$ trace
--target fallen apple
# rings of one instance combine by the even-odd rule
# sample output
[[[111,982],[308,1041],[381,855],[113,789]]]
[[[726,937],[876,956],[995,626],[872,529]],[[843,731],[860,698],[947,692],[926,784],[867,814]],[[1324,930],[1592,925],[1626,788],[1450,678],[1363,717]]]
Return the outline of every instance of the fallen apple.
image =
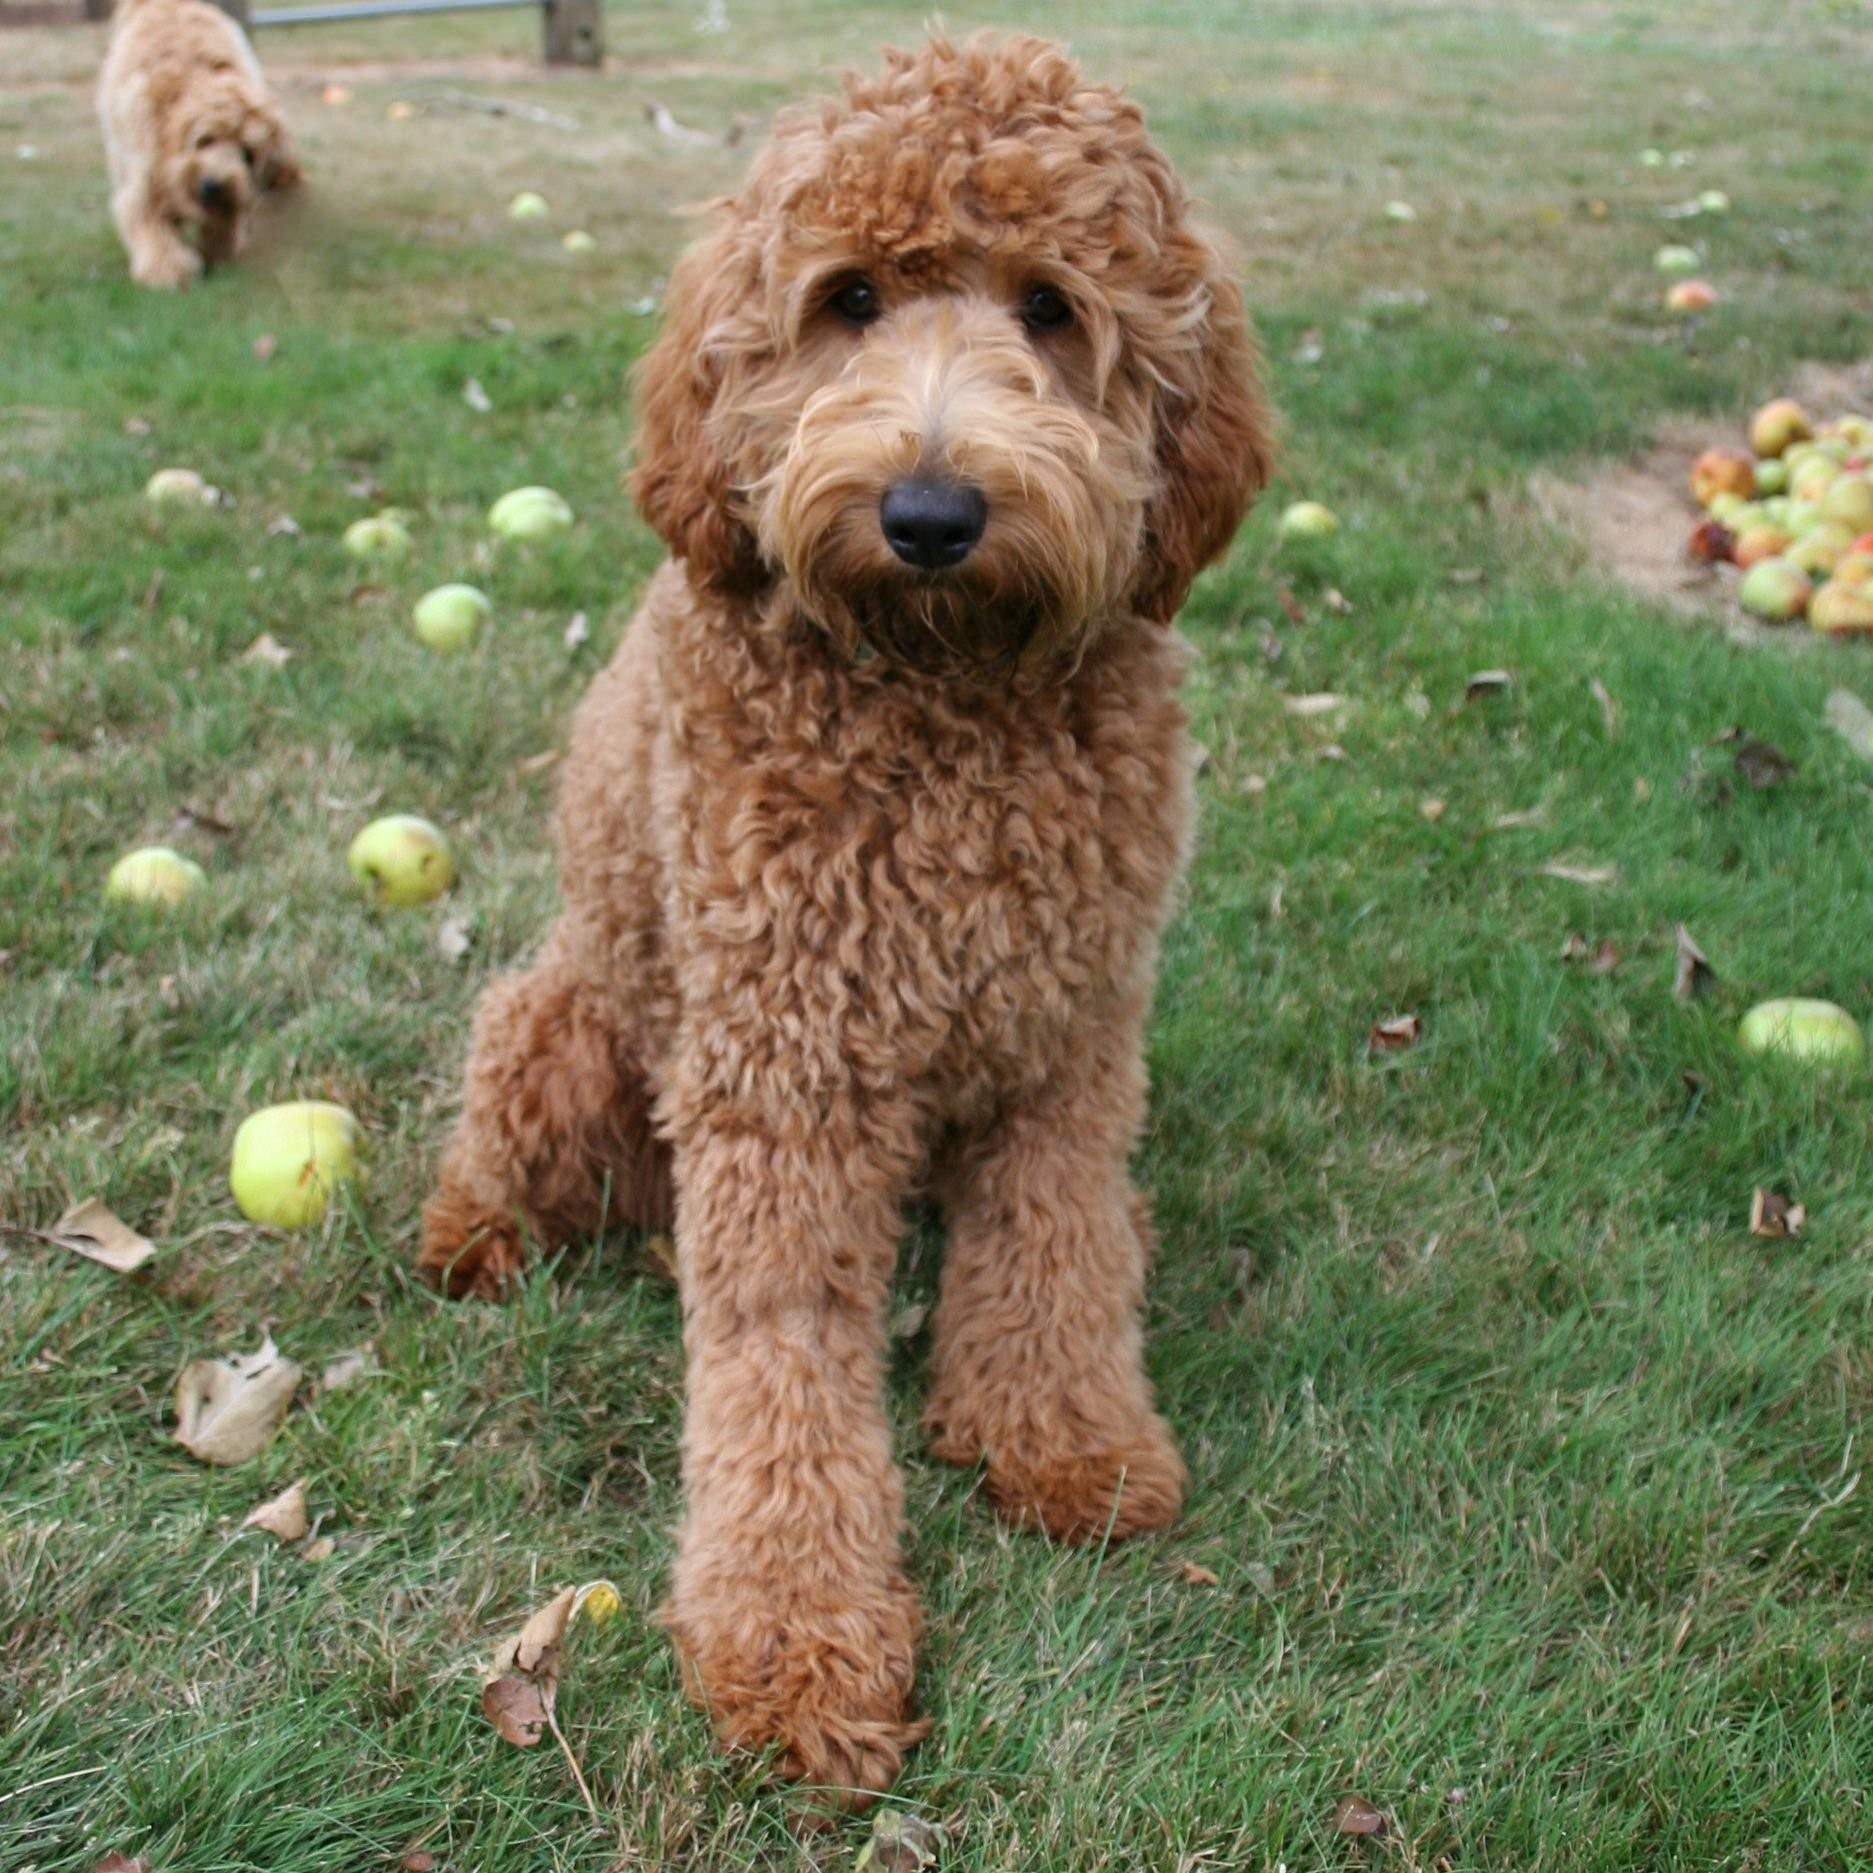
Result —
[[[1668,290],[1665,301],[1668,310],[1678,314],[1692,315],[1709,310],[1718,302],[1718,293],[1709,283],[1700,279],[1682,280]]]
[[[356,1179],[360,1129],[354,1116],[341,1106],[324,1102],[293,1102],[257,1110],[242,1122],[235,1135],[229,1175],[230,1190],[241,1212],[250,1222],[290,1229],[303,1227],[320,1221],[339,1187]]]
[[[597,243],[595,239],[587,230],[576,229],[568,232],[562,237],[562,245],[566,251],[573,253],[587,253],[596,249]]]
[[[1792,535],[1767,523],[1747,528],[1737,535],[1731,557],[1738,566],[1746,569],[1781,556],[1792,544]]]
[[[1816,590],[1810,602],[1808,616],[1812,628],[1832,636],[1873,636],[1873,583],[1844,584],[1838,575]]]
[[[455,875],[447,839],[433,823],[415,815],[390,815],[369,823],[353,840],[347,852],[348,869],[379,906],[408,907],[430,902],[448,890]]]
[[[487,596],[473,586],[457,583],[436,587],[417,602],[411,617],[416,636],[428,647],[441,653],[453,653],[469,648],[492,616],[492,605]]]
[[[1731,205],[1730,199],[1724,191],[1715,188],[1702,191],[1697,198],[1697,203],[1701,212],[1708,214],[1723,214],[1729,212]]]
[[[1748,1011],[1738,1030],[1739,1043],[1751,1054],[1777,1054],[1821,1064],[1856,1064],[1864,1058],[1865,1044],[1858,1024],[1845,1010],[1830,1002],[1806,998],[1788,998],[1765,1001]]]
[[[1873,586],[1873,549],[1857,540],[1849,551],[1836,562],[1832,576],[1834,582],[1847,587]]]
[[[342,540],[343,549],[349,556],[361,560],[395,560],[407,556],[412,546],[411,536],[401,519],[393,514],[383,513],[359,520],[347,527]]]
[[[173,909],[208,881],[202,867],[193,860],[163,845],[138,849],[119,859],[108,874],[104,894],[110,900]]]
[[[1780,458],[1793,445],[1808,440],[1812,435],[1812,424],[1805,410],[1793,399],[1779,398],[1762,405],[1752,417],[1749,428],[1750,445],[1758,456]]]
[[[207,505],[212,503],[214,493],[200,474],[190,469],[174,467],[157,470],[149,479],[144,490],[145,497],[156,505]]]
[[[1786,503],[1783,512],[1783,523],[1787,530],[1798,537],[1812,530],[1824,522],[1818,502],[1789,498]]]
[[[540,540],[570,528],[574,520],[573,511],[560,495],[545,487],[529,486],[512,490],[499,498],[488,512],[488,524],[492,531],[506,538],[525,541]]]
[[[544,218],[549,212],[548,205],[544,197],[532,190],[524,190],[513,196],[507,211],[510,218],[518,221]]]
[[[1708,509],[1716,495],[1728,493],[1747,500],[1755,493],[1754,458],[1737,450],[1714,448],[1703,452],[1692,465],[1689,480],[1690,492],[1699,505]]]
[[[1852,535],[1839,525],[1824,524],[1808,531],[1791,544],[1784,556],[1812,578],[1821,578],[1833,573],[1839,562],[1851,551]]]
[[[1643,166],[1650,168],[1659,168],[1665,166],[1666,159],[1663,150],[1648,147],[1641,152],[1639,160]]]
[[[1789,488],[1792,499],[1819,504],[1843,472],[1840,466],[1825,455],[1816,454],[1802,461],[1791,473]]]
[[[1657,271],[1670,275],[1689,275],[1697,270],[1700,258],[1697,250],[1687,245],[1674,243],[1661,246],[1655,253],[1654,264]]]
[[[1778,457],[1759,458],[1755,465],[1756,486],[1759,494],[1767,496],[1780,495],[1786,490],[1789,479],[1789,471],[1785,462]]]
[[[1767,510],[1733,492],[1719,491],[1705,505],[1709,515],[1734,531],[1754,524],[1767,517]]]
[[[1734,559],[1737,543],[1736,536],[1717,518],[1706,518],[1694,527],[1687,543],[1687,557],[1698,563],[1728,562]]]
[[[1336,533],[1340,524],[1334,512],[1323,504],[1312,501],[1300,501],[1289,505],[1280,515],[1277,530],[1280,538],[1322,538]]]
[[[1769,621],[1784,622],[1802,615],[1810,599],[1812,587],[1809,577],[1784,558],[1771,558],[1759,562],[1748,570],[1738,588],[1738,603],[1751,614]]]
[[[1825,521],[1841,524],[1857,535],[1873,527],[1873,481],[1860,476],[1843,474],[1828,487],[1820,503]]]
[[[1385,202],[1384,213],[1388,219],[1401,224],[1407,224],[1417,221],[1417,213],[1412,204],[1401,199],[1396,199]]]

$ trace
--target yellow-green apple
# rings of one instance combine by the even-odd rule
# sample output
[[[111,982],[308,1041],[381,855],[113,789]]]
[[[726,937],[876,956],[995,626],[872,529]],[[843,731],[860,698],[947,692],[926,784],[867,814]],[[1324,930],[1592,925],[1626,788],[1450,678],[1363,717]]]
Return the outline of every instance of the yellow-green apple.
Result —
[[[374,821],[357,834],[347,852],[347,863],[353,875],[379,906],[406,907],[428,903],[448,890],[454,878],[453,860],[444,834],[428,820],[412,815],[390,815]]]
[[[1828,487],[1820,503],[1824,520],[1846,526],[1856,535],[1873,527],[1873,480],[1857,475],[1842,475]]]
[[[513,197],[508,208],[508,215],[515,220],[528,220],[544,218],[548,212],[548,205],[544,197],[532,190],[523,190]]]
[[[1738,601],[1750,614],[1769,621],[1786,622],[1802,615],[1811,599],[1812,585],[1807,575],[1783,558],[1770,558],[1757,563],[1747,571],[1738,588]]]
[[[173,467],[156,471],[146,484],[144,492],[147,499],[156,505],[205,505],[213,499],[211,491],[201,474],[189,469]]]
[[[1749,527],[1736,535],[1732,557],[1737,566],[1747,569],[1765,561],[1779,558],[1792,544],[1792,537],[1784,531],[1765,523]]]
[[[208,882],[200,864],[168,847],[154,846],[136,850],[119,859],[109,872],[104,890],[108,900],[173,909]]]
[[[545,487],[529,486],[512,490],[500,497],[489,511],[488,524],[492,531],[505,538],[524,541],[540,540],[570,528],[574,519],[572,509],[558,493]]]
[[[1865,1046],[1859,1026],[1844,1009],[1830,1002],[1807,998],[1786,998],[1766,1001],[1750,1009],[1739,1026],[1738,1039],[1745,1050],[1754,1054],[1774,1053],[1818,1064],[1857,1064],[1864,1058]]]
[[[1755,412],[1749,426],[1750,445],[1759,457],[1781,458],[1792,445],[1808,440],[1813,434],[1811,420],[1801,405],[1792,399],[1780,398],[1766,403]]]
[[[249,1221],[289,1229],[315,1224],[323,1217],[337,1188],[357,1178],[360,1129],[354,1116],[341,1106],[324,1102],[295,1102],[259,1109],[243,1121],[235,1136],[229,1175],[229,1187],[241,1212]]]
[[[1812,578],[1819,579],[1832,573],[1841,559],[1851,551],[1852,536],[1844,527],[1824,523],[1803,534],[1788,547],[1785,557]]]
[[[1814,629],[1833,636],[1864,636],[1873,634],[1873,583],[1845,583],[1837,576],[1815,591],[1809,606],[1809,621]]]
[[[1699,263],[1699,255],[1694,248],[1681,244],[1668,244],[1659,248],[1655,253],[1654,264],[1658,271],[1671,275],[1687,275],[1695,272]]]
[[[1317,538],[1331,535],[1338,530],[1339,520],[1330,508],[1316,501],[1300,501],[1289,505],[1278,518],[1278,533],[1281,538]]]
[[[1716,495],[1730,493],[1747,500],[1755,493],[1754,458],[1740,451],[1712,447],[1703,452],[1692,465],[1689,478],[1690,492],[1699,505],[1708,508]]]
[[[417,602],[411,617],[416,636],[431,649],[447,654],[470,648],[493,614],[489,598],[474,586],[454,582],[433,589]]]
[[[1759,458],[1755,465],[1756,485],[1760,495],[1778,495],[1786,490],[1789,478],[1789,471],[1785,462],[1779,457]]]
[[[356,521],[346,529],[342,541],[344,551],[352,557],[361,560],[396,560],[407,556],[412,546],[411,536],[401,518],[387,512]]]

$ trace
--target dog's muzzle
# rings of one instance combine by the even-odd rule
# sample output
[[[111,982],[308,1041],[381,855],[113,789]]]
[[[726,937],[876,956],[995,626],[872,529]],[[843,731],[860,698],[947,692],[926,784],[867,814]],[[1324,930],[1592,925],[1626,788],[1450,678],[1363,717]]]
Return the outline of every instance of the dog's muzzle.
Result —
[[[222,214],[231,211],[235,205],[235,193],[231,184],[221,179],[209,178],[200,182],[197,193],[202,207],[210,213]]]

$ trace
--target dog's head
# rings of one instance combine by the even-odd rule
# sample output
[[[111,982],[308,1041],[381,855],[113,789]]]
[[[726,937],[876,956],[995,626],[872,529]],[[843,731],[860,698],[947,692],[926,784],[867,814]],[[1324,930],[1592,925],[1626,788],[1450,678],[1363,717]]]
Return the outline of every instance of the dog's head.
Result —
[[[194,84],[177,119],[179,132],[166,169],[172,212],[181,218],[203,223],[232,222],[247,212],[260,192],[286,184],[298,171],[281,119],[232,74],[213,71]]]
[[[1215,249],[1189,225],[1185,192],[1131,102],[1086,80],[1061,49],[1034,39],[974,40],[959,49],[939,39],[914,55],[889,54],[881,78],[847,81],[846,98],[782,117],[744,186],[672,273],[664,331],[641,367],[636,496],[646,516],[700,585],[745,597],[784,581],[801,610],[848,649],[863,644],[927,667],[1012,661],[1028,646],[1071,648],[1119,618],[1170,619],[1198,571],[1224,548],[1271,465],[1268,419],[1240,294]]]

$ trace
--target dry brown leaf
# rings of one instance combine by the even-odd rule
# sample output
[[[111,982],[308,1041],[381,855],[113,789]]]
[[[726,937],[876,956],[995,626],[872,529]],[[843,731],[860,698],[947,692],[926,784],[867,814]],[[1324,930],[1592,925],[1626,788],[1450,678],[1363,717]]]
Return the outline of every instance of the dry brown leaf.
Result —
[[[262,632],[240,655],[239,661],[276,669],[282,667],[292,659],[294,653],[266,632]]]
[[[673,1238],[666,1233],[658,1232],[645,1237],[641,1245],[642,1255],[656,1271],[671,1283],[679,1283],[680,1275]]]
[[[549,749],[518,760],[515,764],[515,773],[519,776],[525,777],[545,771],[557,763],[561,757],[559,749]]]
[[[1617,882],[1619,874],[1616,866],[1583,866],[1557,862],[1550,862],[1538,867],[1539,875],[1591,888],[1605,887]]]
[[[1327,609],[1338,615],[1350,615],[1354,609],[1352,603],[1336,588],[1328,587],[1322,596]]]
[[[1333,1818],[1334,1831],[1342,1836],[1361,1837],[1376,1837],[1384,1834],[1387,1824],[1383,1813],[1359,1796],[1349,1796],[1340,1803]]]
[[[871,1835],[853,1863],[855,1873],[920,1873],[936,1864],[943,1839],[943,1829],[916,1814],[902,1809],[882,1809],[875,1814]]]
[[[1368,1039],[1369,1051],[1374,1053],[1402,1051],[1415,1045],[1422,1036],[1422,1022],[1417,1014],[1409,1014],[1390,1018],[1372,1025]]]
[[[1789,1239],[1799,1236],[1806,1221],[1805,1207],[1771,1191],[1758,1187],[1752,1194],[1749,1224],[1751,1234],[1759,1238],[1775,1240]]]
[[[310,1564],[319,1564],[330,1559],[335,1551],[335,1541],[329,1536],[318,1536],[304,1544],[300,1551],[301,1559]]]
[[[1447,804],[1442,798],[1430,797],[1421,801],[1418,811],[1423,819],[1433,825],[1443,818],[1447,810]]]
[[[1306,612],[1291,590],[1284,586],[1277,589],[1277,601],[1284,614],[1292,624],[1299,625],[1306,623]]]
[[[1213,1588],[1219,1586],[1219,1577],[1207,1567],[1186,1559],[1179,1562],[1179,1574],[1185,1584],[1196,1587]]]
[[[278,1495],[252,1510],[244,1519],[242,1526],[257,1528],[288,1544],[300,1541],[308,1532],[310,1523],[304,1483],[302,1479],[294,1482]]]
[[[1287,712],[1300,718],[1311,718],[1329,714],[1343,707],[1345,699],[1336,693],[1318,692],[1304,695],[1286,697],[1284,704]]]
[[[1824,709],[1825,721],[1845,740],[1852,751],[1865,760],[1873,761],[1873,712],[1854,692],[1838,687],[1828,695]]]
[[[1511,811],[1497,816],[1492,823],[1492,831],[1510,831],[1539,826],[1545,823],[1545,808],[1535,808]]]
[[[277,337],[270,333],[262,333],[253,341],[252,354],[257,362],[264,364],[270,361],[277,351],[278,347]]]
[[[323,1396],[339,1390],[375,1370],[373,1348],[367,1347],[349,1350],[336,1356],[323,1367],[316,1384],[318,1395]]]
[[[267,538],[303,538],[303,528],[291,514],[281,514],[269,523],[266,529]]]
[[[113,1850],[96,1864],[93,1873],[152,1873],[150,1861],[142,1857],[131,1858]]]
[[[57,1244],[123,1275],[131,1273],[145,1264],[155,1253],[155,1244],[127,1226],[99,1200],[92,1197],[68,1209],[49,1232]]]
[[[1473,673],[1466,683],[1463,699],[1465,703],[1475,702],[1485,697],[1506,693],[1512,686],[1513,678],[1509,670],[1491,669]]]
[[[1750,738],[1741,742],[1733,757],[1736,770],[1753,791],[1767,791],[1781,785],[1796,772],[1796,764],[1773,744]]]
[[[1621,954],[1609,938],[1597,945],[1589,965],[1589,973],[1600,977],[1609,976],[1617,970],[1621,960]]]
[[[177,1418],[176,1441],[201,1461],[223,1467],[245,1463],[271,1442],[282,1422],[300,1378],[301,1367],[280,1353],[269,1334],[254,1353],[193,1361],[179,1377],[173,1398]]]
[[[472,919],[465,915],[457,915],[445,919],[438,928],[435,940],[438,952],[448,961],[460,961],[468,955],[473,943],[473,930]]]
[[[1619,731],[1618,706],[1602,681],[1596,676],[1590,680],[1589,688],[1601,711],[1607,741],[1617,740]]]
[[[484,1715],[504,1740],[520,1748],[533,1748],[553,1725],[559,1674],[560,1651],[569,1627],[582,1608],[589,1608],[591,1623],[602,1624],[615,1616],[621,1603],[616,1587],[601,1580],[563,1590],[528,1619],[519,1632],[496,1649],[491,1669],[483,1678],[481,1700]]]
[[[1673,989],[1674,998],[1688,1002],[1706,993],[1716,980],[1716,973],[1684,924],[1679,924],[1676,930],[1676,960]]]
[[[1565,939],[1560,952],[1561,960],[1565,962],[1583,961],[1591,952],[1585,936],[1578,932],[1570,932]]]
[[[435,1873],[438,1863],[434,1855],[422,1849],[412,1849],[404,1854],[398,1863],[401,1873]]]

